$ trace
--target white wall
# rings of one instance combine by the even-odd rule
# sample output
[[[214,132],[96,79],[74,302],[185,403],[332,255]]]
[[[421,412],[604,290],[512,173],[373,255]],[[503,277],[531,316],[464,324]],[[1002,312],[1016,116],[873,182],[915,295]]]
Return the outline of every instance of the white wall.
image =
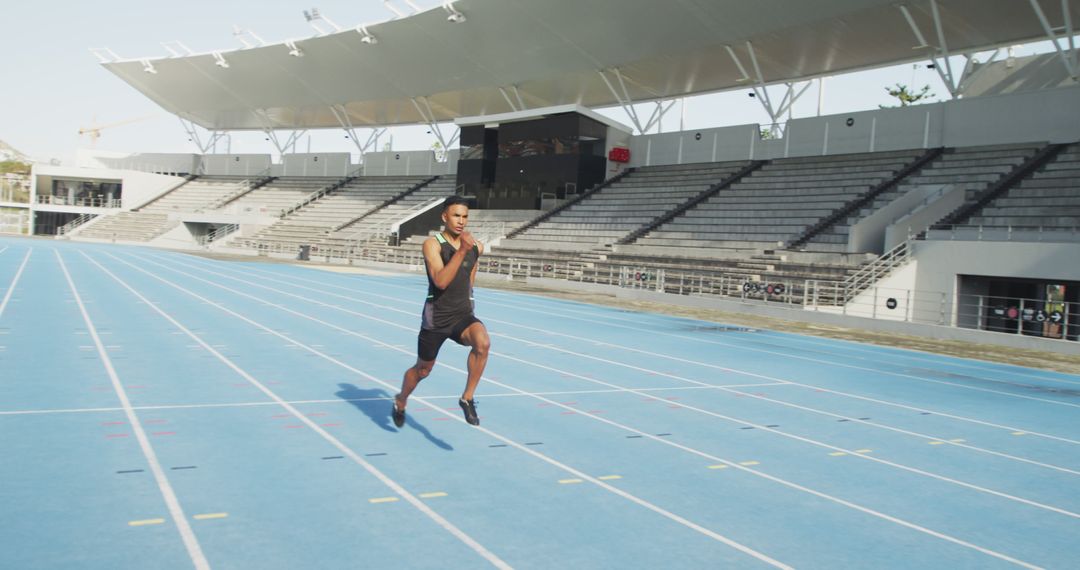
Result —
[[[32,170],[32,186],[31,203],[36,204],[39,178],[46,180],[57,177],[79,180],[79,179],[105,181],[120,180],[122,185],[122,208],[130,208],[140,205],[185,181],[183,177],[128,170],[51,166],[35,164]]]
[[[433,151],[398,151],[365,153],[364,157],[363,176],[415,176],[448,174],[448,162],[437,162]]]
[[[127,153],[90,149],[78,149],[76,153],[76,166],[81,168],[127,170],[134,170],[148,172],[183,174],[195,173],[198,169],[199,155],[187,153]]]
[[[977,241],[927,240],[915,242],[915,254],[919,262],[918,276],[915,285],[919,290],[954,292],[957,275],[971,275],[1017,277],[1053,281],[1080,281],[1080,244],[1032,243]]]
[[[357,168],[351,164],[351,155],[347,153],[300,153],[283,155],[281,165],[274,165],[270,173],[275,176],[331,176],[344,177]]]
[[[201,173],[209,175],[230,175],[249,176],[256,175],[268,171],[272,164],[271,155],[267,154],[209,154],[201,156],[202,169]]]
[[[794,157],[873,152],[919,148],[974,146],[1017,143],[1074,142],[1080,139],[1080,85],[1041,91],[967,99],[897,108],[797,119],[788,122],[786,137],[778,140],[761,140],[758,125],[743,125],[693,131],[636,136],[631,139],[631,166],[640,166],[754,159],[762,160]]]

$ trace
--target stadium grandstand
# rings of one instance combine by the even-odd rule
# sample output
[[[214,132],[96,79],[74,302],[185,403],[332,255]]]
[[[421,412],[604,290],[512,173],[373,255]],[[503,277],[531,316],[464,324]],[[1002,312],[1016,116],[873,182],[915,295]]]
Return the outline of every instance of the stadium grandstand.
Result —
[[[485,271],[520,279],[554,279],[743,303],[773,303],[823,313],[1069,340],[1080,334],[1080,275],[1075,271],[1080,217],[1076,51],[1068,35],[1073,3],[957,0],[749,5],[730,3],[536,3],[463,0],[374,25],[231,51],[126,60],[103,56],[102,66],[182,120],[201,152],[191,155],[138,154],[87,158],[93,169],[38,168],[30,206],[32,233],[73,239],[344,263],[416,263],[417,243],[438,228],[437,203],[453,193],[474,199],[474,228],[489,246]],[[938,70],[952,97],[946,102],[794,119],[789,110],[817,77],[923,60]],[[657,125],[679,97],[734,89],[750,90],[774,122],[662,133]],[[376,150],[373,143],[382,128],[426,124],[445,152]],[[309,129],[343,129],[360,153],[297,153],[298,136]],[[234,131],[264,131],[278,154],[216,154],[216,140]],[[1058,51],[1017,62],[996,57],[1008,45],[1039,40],[1052,40]],[[626,125],[593,111],[599,108],[624,109]],[[602,21],[619,35],[604,35],[577,23]],[[951,257],[962,247],[976,253],[955,264]],[[788,87],[782,100],[771,100],[769,87]],[[649,118],[639,112],[642,103],[656,105]],[[967,65],[955,70],[950,60],[960,56]],[[509,50],[529,57],[502,58]]]
[[[0,519],[0,567],[473,568],[654,567],[707,568],[1068,568],[1080,565],[1078,370],[1041,370],[982,358],[990,351],[1048,355],[1075,362],[1080,353],[1080,55],[1075,39],[1080,0],[447,0],[426,10],[407,0],[390,21],[343,28],[329,22],[312,37],[218,51],[125,59],[99,50],[101,68],[181,121],[196,153],[84,151],[77,166],[34,165],[26,204],[2,201],[4,218],[42,239],[0,239],[0,421],[11,437],[0,439]],[[492,331],[492,358],[480,388],[482,426],[460,420],[455,382],[424,381],[401,423],[395,395],[402,370],[414,362],[416,322],[424,290],[422,243],[442,230],[442,203],[453,195],[468,200],[469,230],[485,245],[478,266],[478,314]],[[931,67],[949,91],[941,102],[795,117],[792,106],[830,76],[912,63]],[[770,121],[663,131],[659,124],[681,98],[730,91],[751,95]],[[423,149],[385,150],[375,142],[389,128],[424,125],[436,145]],[[298,149],[302,134],[317,129],[342,131],[355,151]],[[639,311],[638,302],[739,316],[731,325]],[[266,153],[218,153],[218,142],[237,131],[266,135]],[[622,303],[618,309],[520,293],[517,289],[600,295]],[[448,342],[433,376],[463,375],[464,350]],[[1018,60],[1007,55],[1011,45],[1049,41],[1054,51]],[[860,336],[907,338],[904,348],[873,346]],[[949,342],[965,347],[967,359],[932,352]],[[841,328],[840,339],[801,335]]]

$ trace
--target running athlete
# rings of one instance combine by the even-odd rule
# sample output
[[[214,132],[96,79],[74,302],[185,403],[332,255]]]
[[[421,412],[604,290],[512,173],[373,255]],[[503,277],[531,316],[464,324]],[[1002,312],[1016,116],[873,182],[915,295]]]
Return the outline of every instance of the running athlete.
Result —
[[[405,371],[400,393],[395,396],[391,417],[398,428],[404,425],[407,400],[420,381],[429,375],[442,344],[448,339],[471,348],[467,361],[468,369],[467,383],[459,402],[467,422],[472,425],[479,425],[474,394],[486,364],[490,343],[486,327],[473,314],[472,290],[476,275],[478,258],[484,249],[465,228],[468,221],[468,200],[459,196],[451,196],[444,201],[441,216],[446,229],[423,243],[423,251],[429,284],[427,298],[423,309],[421,329],[418,336],[418,357],[416,363]]]

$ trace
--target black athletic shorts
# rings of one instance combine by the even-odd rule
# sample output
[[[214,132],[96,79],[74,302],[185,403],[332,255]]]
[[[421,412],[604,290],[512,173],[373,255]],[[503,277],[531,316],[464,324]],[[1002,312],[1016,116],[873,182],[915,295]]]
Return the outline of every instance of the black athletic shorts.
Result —
[[[474,323],[483,322],[471,315],[464,318],[453,326],[445,329],[433,330],[421,329],[418,336],[418,356],[421,361],[432,361],[436,360],[440,348],[448,338],[461,345],[465,345],[460,335]]]

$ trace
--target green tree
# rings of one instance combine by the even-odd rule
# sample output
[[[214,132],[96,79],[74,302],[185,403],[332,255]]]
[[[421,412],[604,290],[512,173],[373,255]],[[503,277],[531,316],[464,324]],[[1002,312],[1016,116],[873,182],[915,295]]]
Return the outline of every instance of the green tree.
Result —
[[[918,92],[913,92],[905,85],[898,83],[893,87],[886,86],[885,89],[890,96],[896,98],[899,102],[901,107],[905,107],[927,99],[933,98],[935,95],[929,92],[931,86],[927,85],[923,86]],[[892,107],[887,105],[880,105],[879,108],[887,108]]]
[[[434,152],[436,161],[441,162],[445,161],[447,153],[439,141],[435,141],[430,148]]]
[[[0,174],[14,173],[15,174],[29,175],[31,170],[31,165],[23,162],[11,160],[0,161]]]

